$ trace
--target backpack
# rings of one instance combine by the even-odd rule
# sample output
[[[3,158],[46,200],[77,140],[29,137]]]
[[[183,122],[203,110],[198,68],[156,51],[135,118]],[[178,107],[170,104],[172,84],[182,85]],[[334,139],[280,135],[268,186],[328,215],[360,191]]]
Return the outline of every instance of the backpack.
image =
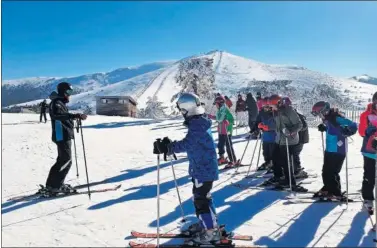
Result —
[[[295,110],[299,117],[303,125],[303,127],[299,132],[299,140],[300,144],[304,144],[309,143],[309,136],[308,125],[306,121],[306,117]]]

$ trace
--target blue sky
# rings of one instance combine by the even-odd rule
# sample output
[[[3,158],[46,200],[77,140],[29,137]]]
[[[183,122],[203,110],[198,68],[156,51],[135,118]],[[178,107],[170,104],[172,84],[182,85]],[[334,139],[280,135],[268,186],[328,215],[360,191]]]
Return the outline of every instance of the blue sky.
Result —
[[[10,79],[37,76],[73,76],[97,72],[105,72],[117,68],[164,60],[179,59],[190,55],[217,49],[224,50],[233,54],[272,64],[295,64],[304,66],[310,69],[324,72],[337,76],[351,76],[366,73],[377,77],[377,2],[181,2],[102,2],[98,1],[68,2],[48,1],[34,2],[6,2],[2,1],[2,75],[4,79]]]

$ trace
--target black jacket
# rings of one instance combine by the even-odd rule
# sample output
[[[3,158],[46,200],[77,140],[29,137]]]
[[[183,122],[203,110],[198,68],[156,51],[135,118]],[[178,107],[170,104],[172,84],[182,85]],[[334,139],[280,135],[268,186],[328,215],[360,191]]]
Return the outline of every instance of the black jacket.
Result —
[[[45,113],[48,106],[48,104],[44,101],[39,104],[41,108],[40,111],[43,113]]]
[[[59,96],[56,92],[52,92],[50,96],[51,102],[49,108],[49,114],[51,119],[52,129],[52,141],[56,143],[57,142],[62,142],[70,140],[74,138],[74,124],[73,120],[75,119],[75,115],[68,112],[68,109],[65,102],[64,97]]]
[[[247,110],[249,115],[249,119],[253,120],[254,121],[256,120],[258,113],[258,109],[257,104],[251,93],[248,93],[246,98],[246,102]]]
[[[300,118],[301,121],[303,125],[302,129],[299,132],[299,142],[300,144],[304,144],[309,143],[309,133],[308,126],[306,121],[306,117],[298,112],[297,113],[297,109],[296,112]]]

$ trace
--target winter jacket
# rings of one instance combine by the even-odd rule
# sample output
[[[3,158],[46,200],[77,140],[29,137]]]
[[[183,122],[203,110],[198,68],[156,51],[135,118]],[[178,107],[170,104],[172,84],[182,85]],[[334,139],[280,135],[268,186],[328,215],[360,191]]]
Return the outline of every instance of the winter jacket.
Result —
[[[257,101],[257,105],[258,111],[261,111],[263,106],[263,99],[258,99]]]
[[[346,151],[345,141],[346,137],[341,132],[342,128],[346,126],[355,134],[357,131],[357,124],[348,119],[333,111],[329,111],[331,112],[326,116],[324,122],[327,128],[326,135],[326,152],[332,153],[336,153],[340,154],[345,155]]]
[[[278,110],[275,114],[274,118],[276,125],[276,137],[275,142],[279,145],[286,145],[286,139],[288,139],[288,145],[297,145],[299,142],[299,137],[298,132],[302,129],[303,125],[298,115],[294,109],[290,106],[284,106]],[[283,133],[285,129],[290,134]]]
[[[212,181],[218,180],[218,165],[217,160],[216,147],[211,130],[212,121],[204,116],[194,116],[187,122],[188,126],[188,131],[186,136],[183,140],[170,143],[168,147],[169,153],[174,153],[187,152],[187,156],[189,161],[189,174],[193,179],[197,179],[199,182]]]
[[[266,126],[267,126],[268,130],[269,131],[263,131],[262,138],[263,142],[266,143],[274,143],[276,138],[276,132],[275,130],[276,128],[273,113],[272,111],[265,111],[263,108],[259,113],[256,120],[255,129],[253,130],[257,130],[258,129],[258,125],[261,123]]]
[[[46,102],[44,101],[39,104],[39,105],[41,108],[40,109],[41,113],[45,113],[48,106]]]
[[[230,109],[233,105],[232,101],[227,97],[225,97],[225,103],[228,107]]]
[[[303,125],[302,129],[299,132],[299,142],[300,144],[304,144],[309,143],[309,133],[308,126],[306,121],[306,117],[295,110],[299,117]]]
[[[372,108],[372,104],[368,104],[366,111],[361,114],[360,116],[360,120],[359,124],[358,131],[360,135],[360,136],[364,137],[365,136],[365,132],[368,126],[368,115],[369,115],[373,113],[377,114],[377,110],[373,110]]]
[[[236,103],[236,108],[235,112],[242,112],[246,111],[246,104],[245,100],[242,99],[242,97],[239,97]]]
[[[377,152],[372,146],[372,141],[377,138],[377,111],[372,111],[372,109],[371,108],[369,112],[368,110],[362,114],[367,113],[367,115],[361,116],[360,119],[359,133],[360,133],[361,119],[363,117],[365,117],[366,121],[366,126],[367,126],[363,132],[362,133],[364,134],[363,143],[361,150],[362,154],[367,157],[374,159],[376,159],[376,152]]]
[[[54,91],[50,96],[51,102],[49,108],[49,114],[51,119],[52,129],[52,141],[56,143],[57,142],[62,142],[67,141],[73,139],[74,135],[74,125],[73,120],[75,119],[75,115],[68,112],[68,109],[64,101],[64,98],[60,96]]]
[[[258,109],[257,104],[251,93],[249,93],[247,94],[246,103],[247,109],[249,116],[249,120],[253,121],[257,121],[256,120],[258,113]]]
[[[226,125],[227,133],[231,135],[233,131],[234,119],[234,118],[228,107],[225,105],[224,105],[220,107],[216,114],[216,120],[219,124],[219,125],[218,129],[221,130],[224,125]],[[221,133],[219,132],[219,134],[225,134],[221,132]]]

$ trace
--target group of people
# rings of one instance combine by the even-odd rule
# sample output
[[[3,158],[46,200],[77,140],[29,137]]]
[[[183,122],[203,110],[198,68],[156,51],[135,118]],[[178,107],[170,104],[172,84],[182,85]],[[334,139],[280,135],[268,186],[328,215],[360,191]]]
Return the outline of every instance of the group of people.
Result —
[[[194,205],[199,222],[195,223],[188,227],[188,231],[194,235],[190,242],[196,244],[212,244],[218,242],[221,238],[216,212],[210,192],[214,183],[219,177],[218,167],[223,158],[224,149],[219,146],[219,159],[216,155],[216,146],[211,131],[212,117],[218,121],[219,143],[230,144],[226,147],[232,163],[236,161],[231,141],[232,128],[234,119],[229,110],[224,97],[217,95],[215,101],[218,110],[215,117],[206,114],[198,96],[190,93],[182,93],[177,102],[177,107],[185,119],[185,125],[188,129],[186,137],[182,140],[173,142],[167,137],[154,143],[154,153],[171,155],[186,151],[189,162],[189,174],[192,178],[193,185]],[[309,141],[308,131],[304,116],[298,113],[291,105],[291,100],[287,97],[282,97],[275,94],[263,99],[260,103],[260,110],[256,117],[252,130],[262,136],[265,164],[272,164],[273,177],[266,182],[284,188],[291,187],[292,191],[307,192],[305,188],[297,185],[295,176],[296,172],[301,170],[299,155],[303,145]],[[332,108],[328,102],[320,101],[312,106],[312,115],[321,118],[322,122],[318,127],[318,131],[326,133],[326,147],[323,147],[324,156],[322,172],[323,187],[312,197],[323,197],[343,200],[339,174],[346,156],[348,147],[348,138],[356,133],[358,129],[357,124],[343,116],[337,108]],[[373,193],[377,145],[377,93],[375,93],[372,102],[360,118],[359,132],[364,138],[361,150],[364,158],[364,177],[362,189],[362,195],[366,203],[370,203],[374,200]]]

